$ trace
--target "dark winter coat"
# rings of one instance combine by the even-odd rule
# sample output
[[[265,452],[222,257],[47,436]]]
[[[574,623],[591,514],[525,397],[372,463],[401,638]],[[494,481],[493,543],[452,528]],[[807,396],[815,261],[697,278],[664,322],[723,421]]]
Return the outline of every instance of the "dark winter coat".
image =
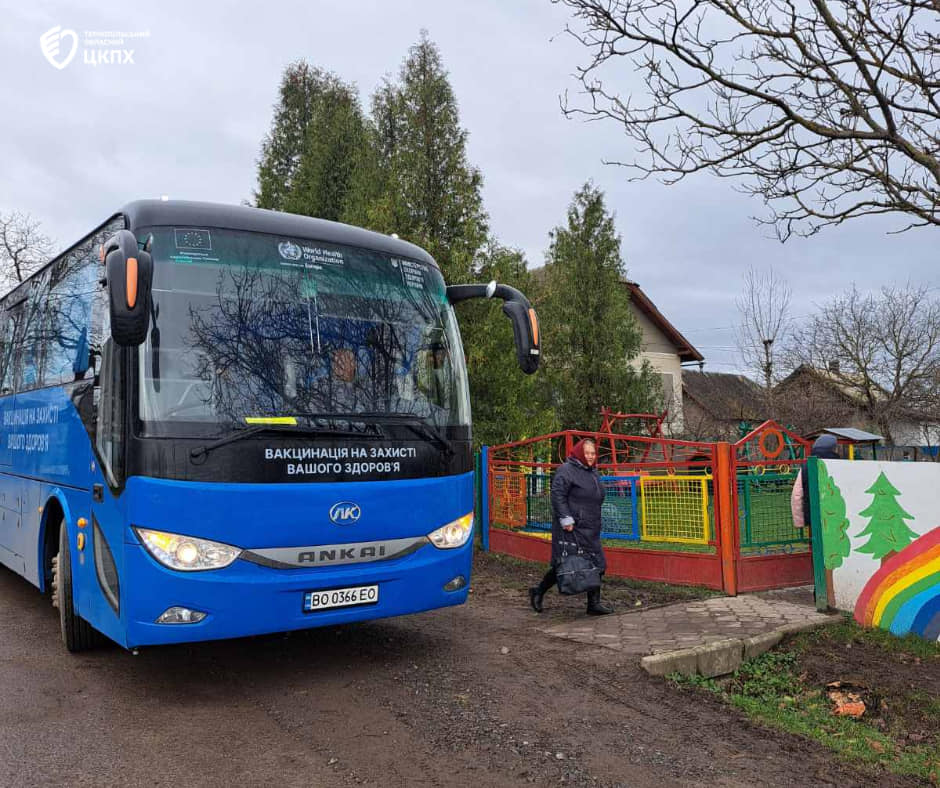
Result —
[[[571,456],[555,473],[551,487],[552,525],[552,564],[557,565],[561,558],[562,550],[560,541],[572,542],[572,535],[583,550],[593,553],[595,562],[602,570],[606,568],[606,561],[601,542],[601,514],[605,491],[598,477],[597,471],[582,464]],[[561,518],[570,516],[575,520],[573,534],[563,530],[560,523]]]

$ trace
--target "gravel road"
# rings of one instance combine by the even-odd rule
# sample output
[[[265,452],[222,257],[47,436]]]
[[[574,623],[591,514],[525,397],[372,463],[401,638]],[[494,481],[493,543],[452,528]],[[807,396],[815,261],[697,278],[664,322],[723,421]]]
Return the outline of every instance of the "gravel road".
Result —
[[[836,763],[818,745],[753,727],[728,709],[667,687],[612,651],[547,637],[536,628],[546,621],[527,609],[522,591],[539,570],[485,556],[478,558],[470,602],[465,606],[410,617],[276,636],[143,650],[137,657],[115,646],[70,656],[60,644],[56,611],[30,584],[0,568],[0,786],[231,786],[452,786],[574,785],[597,786],[902,784],[885,775],[872,780]],[[581,602],[552,595],[549,621],[582,615]],[[621,607],[658,600],[655,593],[621,588],[611,595]]]

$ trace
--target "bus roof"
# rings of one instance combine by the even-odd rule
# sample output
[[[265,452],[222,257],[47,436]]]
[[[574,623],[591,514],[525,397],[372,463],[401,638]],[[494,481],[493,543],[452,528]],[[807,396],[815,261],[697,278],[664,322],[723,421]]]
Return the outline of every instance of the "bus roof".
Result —
[[[413,244],[387,235],[332,221],[247,206],[182,200],[151,200],[129,202],[121,211],[127,218],[132,232],[144,227],[173,225],[200,226],[258,232],[297,238],[304,238],[374,250],[418,260],[437,266],[435,260],[424,250]]]

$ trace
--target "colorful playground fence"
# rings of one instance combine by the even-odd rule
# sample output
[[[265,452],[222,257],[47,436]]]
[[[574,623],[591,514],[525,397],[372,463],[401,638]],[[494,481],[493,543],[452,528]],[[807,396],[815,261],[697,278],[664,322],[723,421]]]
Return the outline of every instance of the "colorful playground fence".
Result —
[[[737,491],[741,549],[769,549],[778,547],[786,552],[809,549],[809,529],[797,529],[793,522],[790,504],[791,493],[799,470],[791,470],[786,472],[754,474],[747,472],[737,474]]]
[[[671,440],[663,437],[632,436],[566,431],[489,449],[486,462],[487,536],[498,536],[496,548],[530,557],[541,556],[545,545],[528,547],[516,537],[532,537],[543,543],[551,529],[550,479],[575,441],[589,435],[598,443],[598,464],[606,494],[602,512],[602,536],[611,551],[624,551],[613,564],[622,566],[624,574],[644,579],[690,582],[728,590],[752,590],[810,582],[809,534],[792,523],[789,498],[808,446],[803,441],[770,421],[734,445]]]
[[[635,541],[640,539],[640,519],[638,501],[638,486],[639,476],[601,476],[601,482],[605,488],[606,495],[602,510],[602,538]],[[525,522],[518,525],[527,531],[536,532],[551,532],[551,513],[550,490],[552,475],[545,473],[532,473],[530,474],[517,474],[526,480],[526,511]],[[498,515],[493,516],[498,521]]]
[[[602,538],[639,542],[709,544],[711,531],[709,487],[711,476],[644,477],[639,475],[600,477],[606,493],[602,511]],[[496,523],[535,532],[551,531],[550,473],[532,473],[496,472],[494,476],[494,503],[491,516]],[[525,509],[523,513],[521,490],[526,488]]]
[[[708,544],[710,528],[708,483],[713,479],[710,475],[689,476],[641,477],[639,482],[642,507],[642,539],[650,541],[696,544]]]

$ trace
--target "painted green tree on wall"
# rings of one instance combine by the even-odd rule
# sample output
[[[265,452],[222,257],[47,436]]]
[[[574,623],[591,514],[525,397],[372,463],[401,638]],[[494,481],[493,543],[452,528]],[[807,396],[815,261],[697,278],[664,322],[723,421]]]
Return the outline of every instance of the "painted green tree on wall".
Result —
[[[890,557],[904,548],[919,536],[903,521],[914,518],[903,509],[896,499],[901,493],[892,485],[882,471],[875,482],[865,493],[873,495],[873,500],[867,508],[860,512],[860,516],[870,518],[867,526],[857,536],[862,537],[869,536],[865,545],[858,548],[858,552],[871,554],[875,559],[879,559],[883,565]]]
[[[849,524],[846,509],[846,504],[839,487],[828,473],[823,462],[818,462],[818,476],[820,515],[826,586],[827,604],[831,607],[835,607],[833,579],[833,571],[842,565],[844,558],[848,557],[851,547],[847,531]]]

